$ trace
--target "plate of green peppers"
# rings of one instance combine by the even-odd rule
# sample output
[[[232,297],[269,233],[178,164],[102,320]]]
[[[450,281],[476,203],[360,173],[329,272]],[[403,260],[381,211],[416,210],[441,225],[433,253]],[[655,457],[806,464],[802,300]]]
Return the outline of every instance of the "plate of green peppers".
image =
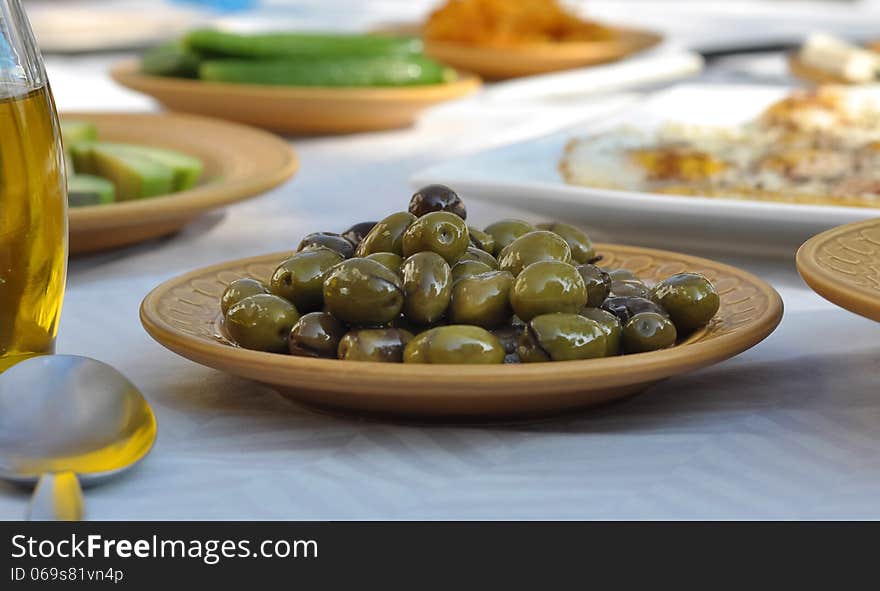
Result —
[[[227,119],[289,134],[349,133],[410,126],[422,110],[437,103],[461,97],[476,91],[481,83],[478,77],[455,70],[425,55],[419,38],[398,35],[286,32],[241,34],[209,29],[190,31],[180,39],[148,50],[140,59],[119,64],[111,72],[115,80],[125,86],[152,96],[169,109]]]

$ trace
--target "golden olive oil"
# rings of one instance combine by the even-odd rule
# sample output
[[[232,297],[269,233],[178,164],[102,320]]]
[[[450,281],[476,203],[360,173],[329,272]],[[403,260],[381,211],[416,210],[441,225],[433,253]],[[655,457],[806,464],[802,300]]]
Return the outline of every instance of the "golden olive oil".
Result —
[[[53,351],[65,285],[67,253],[67,219],[66,188],[59,128],[50,91],[45,87],[18,94],[0,89],[0,372],[24,358]]]

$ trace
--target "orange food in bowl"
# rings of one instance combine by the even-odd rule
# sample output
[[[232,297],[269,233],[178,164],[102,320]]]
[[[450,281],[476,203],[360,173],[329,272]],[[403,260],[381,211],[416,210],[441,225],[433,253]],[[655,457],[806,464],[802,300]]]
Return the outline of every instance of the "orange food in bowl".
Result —
[[[498,47],[535,43],[579,42],[608,40],[614,37],[614,31],[597,23],[583,20],[566,10],[555,0],[449,0],[446,4],[432,13],[423,28],[423,36],[429,40]]]

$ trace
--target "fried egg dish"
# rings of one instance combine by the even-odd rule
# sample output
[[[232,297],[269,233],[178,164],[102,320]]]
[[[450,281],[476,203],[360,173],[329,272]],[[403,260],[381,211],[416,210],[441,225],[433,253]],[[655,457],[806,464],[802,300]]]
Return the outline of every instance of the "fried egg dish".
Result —
[[[711,127],[669,123],[652,132],[622,127],[584,138],[573,139],[567,144],[559,168],[567,183],[577,185],[639,192],[845,206],[880,207],[880,108],[863,97],[858,97],[836,87],[822,87],[812,90],[797,91],[769,106],[757,118],[737,127]]]

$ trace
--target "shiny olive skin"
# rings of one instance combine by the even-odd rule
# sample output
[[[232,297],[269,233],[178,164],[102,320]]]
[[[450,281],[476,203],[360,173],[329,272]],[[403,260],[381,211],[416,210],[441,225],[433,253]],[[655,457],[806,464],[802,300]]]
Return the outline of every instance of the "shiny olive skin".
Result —
[[[221,312],[225,314],[231,306],[237,303],[246,297],[253,295],[270,293],[269,289],[262,283],[254,279],[248,278],[242,278],[236,280],[229,284],[221,296],[220,303]]]
[[[689,333],[707,324],[717,312],[720,306],[720,298],[715,288],[707,278],[695,273],[680,273],[667,278],[654,287],[651,294],[652,299],[663,307],[668,313],[679,332],[683,334]]]
[[[638,297],[609,297],[600,305],[600,309],[604,310],[618,317],[622,325],[625,325],[633,315],[643,312],[650,312],[657,313],[663,316],[668,316],[667,312],[655,302],[646,298]]]
[[[601,309],[593,307],[588,307],[580,311],[579,314],[584,317],[598,322],[605,332],[607,349],[606,354],[608,356],[620,355],[621,351],[622,325],[618,317],[611,313]]]
[[[472,226],[468,226],[470,242],[472,246],[485,252],[491,255],[495,255],[495,240],[490,234]]]
[[[499,253],[507,246],[517,238],[525,234],[536,230],[537,228],[528,222],[516,219],[504,219],[489,225],[483,230],[495,240],[495,253]]]
[[[325,310],[343,322],[362,325],[381,325],[389,323],[400,314],[404,301],[403,287],[400,277],[381,264],[373,260],[362,258],[352,258],[338,264],[331,270],[324,282],[323,291]]]
[[[647,298],[650,294],[650,290],[644,283],[639,280],[625,279],[627,280],[612,280],[610,286],[609,297],[632,297]]]
[[[342,233],[342,236],[348,240],[356,248],[361,243],[364,238],[375,226],[378,223],[374,221],[367,221],[354,224]]]
[[[452,292],[452,299],[448,313],[450,322],[454,324],[464,324],[480,326],[487,329],[492,329],[510,321],[513,312],[510,305],[510,294],[514,281],[513,275],[506,271],[490,271],[479,275],[462,279],[455,283]]]
[[[603,269],[591,264],[581,264],[576,267],[584,282],[587,290],[587,307],[598,307],[608,296],[610,292],[611,282],[610,276]]]
[[[439,211],[444,211],[452,213],[464,220],[467,216],[465,205],[457,193],[445,185],[434,184],[423,187],[412,196],[409,206],[409,212],[417,217],[421,217],[429,213]]]
[[[416,253],[405,260],[401,269],[402,280],[405,297],[403,310],[407,319],[417,324],[426,325],[433,324],[445,315],[452,293],[452,282],[451,271],[448,264],[439,254],[429,251]]]
[[[467,325],[449,325],[431,329],[418,335],[409,342],[404,351],[404,363],[455,364],[502,364],[505,357],[505,350],[498,338],[483,328]]]
[[[517,238],[502,250],[498,256],[499,269],[509,271],[516,277],[524,268],[533,263],[541,261],[560,261],[566,263],[571,263],[571,252],[567,243],[559,236],[552,232],[544,230],[538,230],[524,234]]]
[[[370,254],[381,252],[391,252],[403,256],[403,235],[417,218],[409,212],[397,212],[386,217],[375,225],[359,244],[355,252],[355,257],[365,257]]]
[[[398,328],[378,328],[374,329],[357,329],[349,332],[343,336],[339,343],[337,354],[339,359],[353,361],[364,361],[394,363],[402,363],[405,346],[413,339],[413,334],[406,330]]]
[[[400,275],[404,259],[399,255],[389,252],[380,252],[378,253],[373,253],[364,258],[378,262],[396,274]]]
[[[462,279],[490,272],[494,270],[493,268],[483,262],[472,260],[461,260],[452,267],[452,279],[453,285]]]
[[[291,329],[288,339],[288,349],[291,355],[309,357],[336,359],[339,342],[346,332],[345,326],[329,313],[321,312],[312,312],[302,316]]]
[[[319,310],[323,307],[323,284],[326,277],[332,267],[344,260],[343,256],[334,251],[322,246],[315,246],[297,253],[277,267],[272,276],[269,287],[271,292],[290,301],[303,313]]]
[[[417,253],[426,251],[435,252],[441,256],[450,264],[454,264],[469,247],[469,237],[467,227],[463,220],[455,214],[444,211],[430,212],[417,219],[404,233],[402,241],[402,253],[405,258]]]
[[[639,278],[631,271],[627,269],[621,268],[615,269],[605,269],[612,281],[623,280],[639,280]]]
[[[354,253],[354,247],[349,240],[340,235],[327,232],[319,232],[309,234],[303,238],[298,247],[297,252],[318,246],[322,246],[335,251],[345,258],[351,258]]]
[[[527,322],[539,315],[557,312],[575,313],[585,306],[587,299],[586,287],[577,269],[571,265],[560,261],[541,261],[528,266],[516,277],[510,300],[515,314],[522,320]]]
[[[558,222],[538,224],[537,229],[547,230],[553,232],[565,240],[571,251],[571,256],[574,261],[581,264],[591,263],[596,257],[596,253],[591,240],[587,234],[582,230],[572,225]]]
[[[517,352],[523,363],[551,361],[562,361],[600,358],[606,356],[608,349],[606,332],[600,324],[594,320],[576,314],[557,313],[537,316],[530,321],[519,342]]]
[[[468,249],[459,257],[458,262],[468,261],[469,260],[478,261],[488,265],[494,270],[498,270],[498,263],[495,257],[484,251],[474,247],[468,247]]]
[[[622,343],[625,353],[634,353],[654,351],[671,347],[675,344],[677,337],[677,329],[671,320],[659,314],[652,312],[641,312],[633,316],[624,326],[622,336]]]
[[[288,337],[292,328],[300,318],[298,311],[288,300],[272,294],[256,294],[245,298],[230,307],[224,317],[224,327],[232,339],[240,346],[249,349],[271,352],[285,352],[288,348]]]

